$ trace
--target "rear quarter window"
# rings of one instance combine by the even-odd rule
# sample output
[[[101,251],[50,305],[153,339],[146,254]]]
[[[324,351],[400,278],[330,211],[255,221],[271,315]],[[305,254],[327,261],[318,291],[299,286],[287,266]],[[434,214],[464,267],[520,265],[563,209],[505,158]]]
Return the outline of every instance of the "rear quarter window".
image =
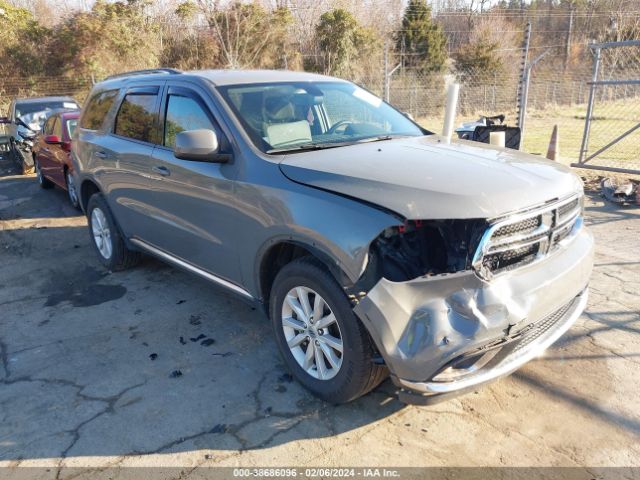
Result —
[[[80,127],[85,129],[94,130],[98,130],[102,125],[107,114],[111,108],[115,100],[119,90],[112,90],[100,93],[91,98],[87,105],[80,121]]]

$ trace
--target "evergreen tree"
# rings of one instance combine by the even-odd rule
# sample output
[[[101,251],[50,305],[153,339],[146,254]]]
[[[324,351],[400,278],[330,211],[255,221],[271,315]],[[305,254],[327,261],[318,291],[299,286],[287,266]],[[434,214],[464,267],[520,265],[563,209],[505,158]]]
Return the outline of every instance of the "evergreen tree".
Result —
[[[407,67],[417,68],[424,72],[438,72],[444,70],[447,58],[446,45],[446,38],[440,26],[433,21],[431,13],[431,8],[427,5],[426,0],[409,0],[403,16],[402,27],[397,39],[396,49],[399,54],[403,55],[403,64]]]

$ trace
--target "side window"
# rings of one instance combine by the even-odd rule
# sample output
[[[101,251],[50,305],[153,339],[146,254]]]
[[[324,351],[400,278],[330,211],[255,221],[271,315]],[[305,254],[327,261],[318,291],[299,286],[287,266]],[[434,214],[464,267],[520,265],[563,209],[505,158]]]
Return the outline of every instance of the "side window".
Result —
[[[52,116],[47,120],[43,129],[44,136],[45,135],[51,135],[53,130],[53,126],[55,119],[56,118]]]
[[[183,131],[201,129],[206,129],[215,130],[214,126],[209,117],[197,101],[191,98],[177,95],[169,95],[167,101],[165,127],[164,130],[164,145],[171,148],[175,147],[175,138],[177,134]]]
[[[90,100],[85,109],[80,122],[80,127],[85,129],[96,130],[101,127],[105,117],[109,111],[115,100],[119,90],[112,90],[110,91],[103,92],[95,96]]]
[[[132,93],[125,96],[116,117],[114,130],[114,134],[126,137],[147,142],[155,143],[157,137],[154,135],[155,125],[155,110],[157,94],[142,94]]]
[[[61,119],[56,117],[55,122],[53,128],[53,135],[58,136],[61,140],[62,138],[62,126]]]

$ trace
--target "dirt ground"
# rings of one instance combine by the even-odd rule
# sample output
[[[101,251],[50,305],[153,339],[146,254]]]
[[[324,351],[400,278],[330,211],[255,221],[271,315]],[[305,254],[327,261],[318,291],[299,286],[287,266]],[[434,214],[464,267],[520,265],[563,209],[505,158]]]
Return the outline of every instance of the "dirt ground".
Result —
[[[605,204],[597,194],[589,194],[586,219],[598,245],[588,310],[555,346],[512,376],[460,398],[429,407],[404,406],[393,397],[394,386],[388,381],[367,396],[346,406],[329,406],[306,393],[284,370],[264,314],[195,277],[149,258],[131,272],[109,273],[101,267],[91,247],[85,219],[68,205],[63,190],[41,190],[33,177],[17,176],[6,159],[0,161],[0,467],[44,466],[49,476],[65,477],[65,467],[89,467],[83,473],[92,476],[105,466],[181,466],[184,477],[196,476],[201,466],[573,466],[586,467],[640,467],[640,208]],[[631,477],[639,470],[624,469],[620,475]]]

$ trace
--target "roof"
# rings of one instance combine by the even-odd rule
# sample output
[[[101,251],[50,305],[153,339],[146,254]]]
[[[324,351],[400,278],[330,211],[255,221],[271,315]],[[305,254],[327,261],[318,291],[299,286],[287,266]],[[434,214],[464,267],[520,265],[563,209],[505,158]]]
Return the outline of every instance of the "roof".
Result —
[[[250,84],[274,82],[294,82],[345,81],[336,78],[313,73],[282,70],[196,70],[183,72],[171,69],[158,69],[152,70],[133,71],[112,76],[99,83],[104,88],[110,85],[117,85],[123,82],[145,80],[165,80],[167,75],[172,75],[190,77],[195,77],[208,80],[217,86],[222,86],[240,84]]]
[[[280,82],[345,81],[336,78],[308,72],[281,70],[202,70],[200,71],[191,71],[183,73],[206,78],[218,86],[255,83]]]
[[[67,96],[48,96],[46,97],[38,97],[20,98],[15,100],[17,104],[19,102],[24,104],[33,103],[39,103],[48,101],[52,102],[61,101],[61,102],[68,101],[72,101],[77,104],[78,103],[73,97]]]

